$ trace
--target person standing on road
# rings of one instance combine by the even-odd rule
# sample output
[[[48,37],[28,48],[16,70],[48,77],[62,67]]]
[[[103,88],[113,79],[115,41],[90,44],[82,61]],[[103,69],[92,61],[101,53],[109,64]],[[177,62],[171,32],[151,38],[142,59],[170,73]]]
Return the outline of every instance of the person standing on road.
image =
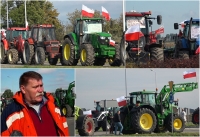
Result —
[[[120,110],[118,110],[116,114],[115,112],[114,118],[115,130],[115,135],[117,135],[117,132],[119,126],[119,135],[124,135],[122,134],[123,126],[121,122],[120,114]]]
[[[56,105],[55,101],[53,96],[49,93],[44,92],[43,82],[42,81],[42,76],[38,73],[33,71],[29,71],[22,74],[19,80],[19,85],[20,89],[13,97],[13,102],[6,107],[3,111],[1,115],[1,136],[14,136],[12,135],[21,136],[69,136],[68,126],[66,118],[64,116]]]
[[[182,109],[181,115],[183,118],[185,122],[187,122],[186,115],[186,111],[185,113],[184,109]]]

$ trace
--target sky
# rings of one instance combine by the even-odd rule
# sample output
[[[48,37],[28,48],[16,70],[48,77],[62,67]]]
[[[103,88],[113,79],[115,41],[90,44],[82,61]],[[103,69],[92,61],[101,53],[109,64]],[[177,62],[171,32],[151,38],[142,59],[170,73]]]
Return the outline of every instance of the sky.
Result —
[[[33,69],[21,69],[23,68],[17,69],[6,69],[2,68],[1,71],[1,92],[4,92],[6,88],[7,89],[11,89],[14,93],[17,91],[19,91],[19,79],[22,74],[27,71],[35,71],[41,74],[43,77],[44,90],[50,92],[55,92],[56,89],[59,88],[67,89],[69,85],[69,83],[73,82],[75,79],[75,73],[74,69],[55,69],[51,68],[45,69],[47,68]]]
[[[199,1],[185,1],[187,0],[181,1],[164,1],[166,0],[158,1],[143,0],[139,1],[129,0],[125,0],[124,7],[125,12],[127,12],[133,10],[140,12],[144,12],[151,11],[152,13],[152,17],[157,17],[157,15],[162,15],[162,25],[164,26],[165,30],[163,34],[161,35],[165,36],[167,34],[174,33],[178,33],[178,30],[174,30],[174,23],[179,23],[185,20],[189,20],[191,17],[195,18],[199,18],[199,9],[200,5]],[[91,9],[95,9],[96,10],[101,11],[101,6],[103,6],[109,13],[111,17],[111,18],[115,19],[119,18],[120,15],[123,11],[123,4],[122,0],[116,0],[118,1],[113,0],[107,1],[109,0],[92,0],[84,1],[86,0],[72,1],[68,1],[70,0],[61,1],[49,0],[53,3],[54,7],[61,14],[57,17],[64,23],[68,20],[67,17],[67,13],[72,13],[76,9],[81,10],[82,6],[82,4],[86,6]],[[161,26],[157,25],[157,20],[153,20],[153,23],[152,30],[156,30]]]
[[[136,68],[132,69],[126,68],[127,69],[120,68],[122,69],[76,69],[76,95],[77,93],[76,105],[82,108],[90,109],[94,110],[95,104],[94,106],[94,101],[107,100],[114,100],[119,97],[129,95],[130,92],[138,91],[142,91],[144,89],[147,91],[155,91],[157,84],[158,92],[159,93],[165,84],[167,86],[169,81],[173,81],[175,85],[176,84],[181,83],[194,82],[199,81],[199,69],[195,69],[197,76],[196,78],[183,79],[183,72],[190,69],[164,69],[166,68],[160,69],[156,68],[151,70],[152,69],[141,69],[143,68],[138,69]],[[191,92],[183,92],[174,94],[174,99],[179,99],[179,107],[184,107],[194,109],[199,106],[199,89],[196,89]]]

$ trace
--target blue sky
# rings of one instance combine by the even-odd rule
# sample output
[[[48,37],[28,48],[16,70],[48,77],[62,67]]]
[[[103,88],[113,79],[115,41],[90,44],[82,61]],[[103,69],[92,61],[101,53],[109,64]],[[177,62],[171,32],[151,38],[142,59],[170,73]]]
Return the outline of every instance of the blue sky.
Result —
[[[175,23],[179,23],[185,20],[190,19],[190,17],[197,18],[199,18],[199,1],[151,1],[147,0],[145,1],[143,0],[139,1],[129,0],[125,0],[125,11],[135,10],[139,12],[150,11],[152,11],[152,17],[157,17],[157,15],[162,15],[163,24],[165,29],[163,36],[170,33],[177,33],[178,31],[174,29],[173,24]],[[122,6],[122,0],[113,1],[101,0],[90,0],[86,1],[82,0],[76,1],[61,1],[49,0],[53,3],[54,7],[60,14],[58,18],[65,24],[67,20],[67,13],[72,13],[76,9],[81,10],[83,4],[88,7],[96,10],[101,11],[101,6],[102,6],[107,9],[107,10],[110,14],[111,18],[115,19],[119,18],[120,14],[121,14],[123,9]],[[153,22],[153,30],[157,30],[160,26],[156,25],[157,23],[155,19]]]
[[[174,81],[174,84],[192,82],[196,82],[199,78],[199,69],[195,69],[197,74],[196,78],[183,79],[183,72],[189,69],[152,69],[153,71],[149,69],[125,69],[121,69],[76,69],[76,92],[77,96],[76,105],[82,108],[90,109],[94,109],[94,101],[98,101],[107,99],[108,100],[115,99],[119,97],[128,95],[128,93],[136,91],[140,91],[144,89],[147,91],[155,91],[156,85],[157,84],[158,91],[160,92],[164,85],[168,85],[168,81]],[[190,92],[183,92],[175,94],[174,99],[179,99],[179,107],[197,108],[199,105],[199,89],[195,89],[194,91]],[[125,75],[127,82],[127,91],[125,84]],[[156,84],[155,81],[155,73],[156,75]],[[126,76],[125,74],[126,71]]]
[[[19,91],[19,78],[24,72],[29,71],[35,71],[40,73],[43,77],[44,90],[50,92],[55,92],[56,89],[62,87],[63,89],[68,88],[69,83],[70,83],[75,80],[75,73],[74,69],[50,69],[52,68],[45,69],[47,68],[41,69],[43,68],[39,69],[3,69],[2,67],[1,72],[1,92],[4,92],[6,88],[7,89],[10,89],[15,92],[18,91]]]

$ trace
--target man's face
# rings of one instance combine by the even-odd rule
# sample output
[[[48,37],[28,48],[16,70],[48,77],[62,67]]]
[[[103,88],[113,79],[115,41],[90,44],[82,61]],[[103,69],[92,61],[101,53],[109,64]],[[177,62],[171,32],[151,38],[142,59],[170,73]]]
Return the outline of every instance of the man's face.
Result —
[[[44,91],[43,84],[42,80],[30,79],[29,78],[28,83],[25,87],[25,85],[21,85],[20,90],[21,88],[21,90],[24,95],[24,97],[27,103],[30,104],[36,104],[42,101],[43,95],[44,94],[43,91]]]

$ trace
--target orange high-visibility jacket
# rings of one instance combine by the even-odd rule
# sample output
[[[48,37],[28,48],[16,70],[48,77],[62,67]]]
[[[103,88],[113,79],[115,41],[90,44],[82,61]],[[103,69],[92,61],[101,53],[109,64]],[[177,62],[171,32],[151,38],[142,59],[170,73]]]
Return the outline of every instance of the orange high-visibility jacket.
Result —
[[[10,136],[11,133],[16,130],[17,131],[21,132],[23,136],[37,136],[36,130],[34,126],[33,122],[29,114],[28,109],[25,104],[23,100],[23,96],[21,92],[19,91],[13,96],[14,101],[4,109],[1,115],[1,136]],[[50,93],[45,93],[44,96],[47,100],[47,104],[46,104],[49,111],[53,118],[55,123],[56,123],[57,127],[56,126],[59,135],[62,136],[69,136],[68,126],[66,118],[62,115],[61,114],[60,109],[55,105],[55,101],[53,97]]]

